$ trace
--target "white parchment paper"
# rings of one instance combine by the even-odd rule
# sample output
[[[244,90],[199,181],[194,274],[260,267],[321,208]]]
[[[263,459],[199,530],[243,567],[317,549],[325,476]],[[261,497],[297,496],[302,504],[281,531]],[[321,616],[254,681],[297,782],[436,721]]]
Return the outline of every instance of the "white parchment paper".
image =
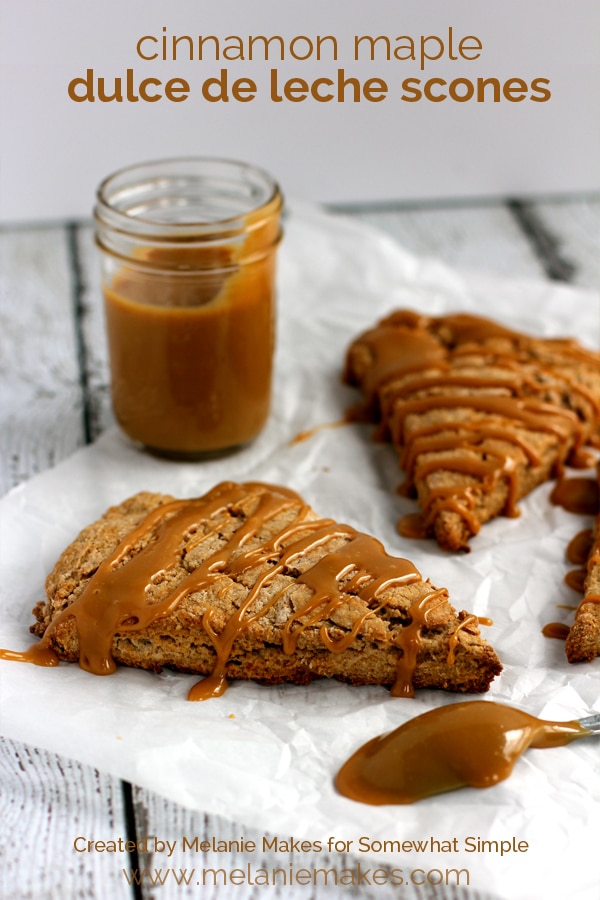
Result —
[[[266,430],[251,447],[227,459],[199,464],[163,462],[136,450],[115,429],[59,466],[22,485],[0,502],[0,646],[21,650],[30,644],[31,607],[43,594],[44,579],[63,547],[107,507],[142,489],[165,491],[181,496],[199,495],[222,479],[262,479],[296,488],[320,513],[377,535],[392,554],[409,557],[437,586],[448,586],[454,606],[494,620],[485,633],[506,666],[488,696],[545,718],[566,720],[600,710],[600,660],[588,665],[568,666],[562,642],[542,637],[543,624],[573,616],[559,606],[578,601],[564,584],[566,543],[589,523],[549,504],[550,486],[541,487],[522,503],[519,519],[499,519],[483,528],[468,555],[450,556],[430,542],[407,542],[395,532],[396,520],[413,506],[394,492],[401,478],[392,448],[373,443],[369,426],[355,425],[318,430],[309,441],[292,442],[300,431],[337,420],[358,395],[339,381],[345,350],[352,337],[394,307],[406,306],[434,314],[463,309],[495,317],[511,326],[546,335],[571,335],[594,347],[600,320],[597,295],[548,282],[518,282],[462,276],[431,260],[417,260],[386,237],[364,226],[299,206],[290,213],[280,257],[277,374],[273,411]],[[555,750],[528,750],[509,780],[486,791],[464,790],[405,807],[369,807],[343,799],[332,788],[332,778],[343,761],[362,743],[437,705],[466,698],[425,690],[412,700],[392,699],[384,688],[353,688],[335,683],[269,688],[250,683],[233,684],[221,699],[189,704],[185,698],[194,677],[120,669],[113,677],[95,677],[70,664],[52,670],[0,660],[0,721],[3,734],[74,758],[158,792],[188,807],[220,814],[271,834],[327,841],[331,835],[350,841],[360,857],[359,837],[369,839],[368,857],[398,862],[397,854],[378,854],[376,840],[457,840],[452,853],[403,853],[402,865],[468,867],[473,885],[511,900],[546,898],[598,898],[600,891],[597,845],[600,828],[600,744],[592,739]],[[527,850],[501,852],[477,850],[477,840],[508,841],[527,842]]]

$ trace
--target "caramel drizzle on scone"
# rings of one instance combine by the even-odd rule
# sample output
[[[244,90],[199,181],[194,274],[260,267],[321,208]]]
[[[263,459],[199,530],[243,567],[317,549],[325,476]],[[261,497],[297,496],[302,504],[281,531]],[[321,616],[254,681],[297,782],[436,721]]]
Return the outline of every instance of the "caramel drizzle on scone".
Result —
[[[388,438],[400,452],[400,463],[408,475],[401,493],[414,493],[416,483],[428,484],[421,500],[423,531],[430,531],[437,516],[446,510],[458,514],[471,534],[476,534],[480,526],[476,497],[492,492],[500,481],[507,486],[502,512],[509,516],[519,515],[516,504],[520,494],[519,466],[540,467],[542,460],[534,440],[536,434],[550,435],[557,447],[553,474],[561,475],[564,464],[585,465],[590,461],[581,448],[597,429],[600,412],[600,399],[575,371],[576,364],[597,365],[599,356],[569,340],[536,340],[480,317],[459,314],[431,318],[403,310],[393,313],[354,342],[347,359],[345,380],[362,388],[370,415],[380,422],[379,436]],[[441,471],[458,474],[451,485],[434,485],[427,477]],[[432,424],[431,414],[442,412]],[[402,534],[415,530],[405,528],[399,526]]]
[[[318,518],[294,491],[255,483],[241,485],[225,482],[200,499],[167,502],[150,512],[100,565],[77,598],[50,622],[40,642],[21,654],[0,650],[0,656],[43,665],[56,665],[59,659],[51,644],[59,626],[67,617],[75,617],[79,643],[79,666],[96,674],[110,674],[117,668],[111,652],[114,634],[139,631],[175,610],[185,597],[213,586],[228,591],[234,578],[242,576],[253,586],[224,624],[217,625],[217,610],[210,606],[202,615],[202,626],[215,650],[214,670],[190,690],[190,700],[201,700],[220,695],[227,688],[226,667],[236,640],[283,598],[292,585],[276,586],[277,577],[290,571],[312,551],[336,539],[345,541],[295,576],[294,583],[308,586],[312,595],[289,613],[283,628],[283,650],[292,655],[304,630],[318,626],[323,647],[334,654],[349,648],[366,620],[386,607],[385,592],[393,586],[422,582],[421,575],[410,561],[389,556],[377,539],[331,520]],[[392,695],[409,697],[413,692],[412,679],[421,642],[421,633],[432,610],[449,601],[446,589],[435,589],[425,583],[425,595],[397,614],[405,615],[408,622],[396,630],[394,642],[400,652]],[[147,589],[181,560],[182,544],[192,533],[197,545],[210,537],[222,539],[221,546],[180,581],[175,589],[160,601],[148,602]],[[347,634],[331,636],[327,623],[337,607],[348,601],[348,595],[358,596],[367,606]],[[250,495],[256,496],[256,507],[231,535],[223,535],[223,513],[234,511]],[[267,524],[271,533],[277,516],[294,509],[294,519],[264,540],[259,534]]]
[[[566,640],[565,650],[569,662],[588,662],[600,655],[600,461],[595,478],[570,478],[559,481],[551,494],[552,502],[575,514],[591,514],[596,516],[592,528],[581,530],[572,539],[567,548],[567,561],[580,568],[567,572],[564,582],[583,596],[575,611],[575,618],[571,627],[557,623],[549,623],[542,631],[548,636],[559,636]]]

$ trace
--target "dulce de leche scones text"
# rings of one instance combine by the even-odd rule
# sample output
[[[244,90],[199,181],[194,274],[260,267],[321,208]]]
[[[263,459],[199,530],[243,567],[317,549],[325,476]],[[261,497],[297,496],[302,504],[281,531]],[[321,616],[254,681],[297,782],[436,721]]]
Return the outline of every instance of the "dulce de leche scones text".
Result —
[[[600,354],[582,347],[574,340],[532,338],[486,319],[466,314],[429,317],[410,311],[398,310],[355,339],[347,353],[345,380],[363,390],[367,415],[380,423],[381,432],[396,448],[407,477],[403,490],[418,498],[422,516],[411,526],[418,532],[434,535],[443,549],[467,550],[469,540],[486,521],[500,514],[518,516],[517,501],[536,486],[561,472],[564,463],[577,466],[590,463],[582,448],[588,442],[597,441],[600,418]]]
[[[220,695],[230,679],[254,679],[267,684],[290,682],[304,685],[319,677],[333,677],[352,684],[390,684],[394,695],[411,695],[415,687],[434,687],[461,692],[484,692],[502,668],[494,651],[480,636],[477,617],[453,609],[446,590],[434,587],[405,559],[390,557],[376,539],[332,520],[318,517],[299,495],[285,488],[258,483],[221,483],[200,499],[182,500],[143,492],[108,510],[102,518],[85,529],[63,553],[47,581],[47,601],[36,605],[34,631],[42,640],[20,657],[46,665],[60,660],[77,661],[90,672],[109,675],[116,663],[153,670],[166,667],[207,676],[191,689],[190,700]]]

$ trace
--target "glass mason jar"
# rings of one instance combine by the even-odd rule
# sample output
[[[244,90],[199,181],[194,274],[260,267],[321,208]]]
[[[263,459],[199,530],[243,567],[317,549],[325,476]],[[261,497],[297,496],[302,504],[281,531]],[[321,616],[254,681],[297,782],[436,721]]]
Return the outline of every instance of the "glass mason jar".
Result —
[[[113,173],[100,184],[95,211],[96,239],[101,255],[113,407],[118,424],[130,438],[156,453],[183,458],[202,458],[245,445],[261,431],[269,414],[275,325],[275,257],[281,234],[282,195],[276,183],[266,172],[240,162],[206,158],[183,158],[144,163]]]

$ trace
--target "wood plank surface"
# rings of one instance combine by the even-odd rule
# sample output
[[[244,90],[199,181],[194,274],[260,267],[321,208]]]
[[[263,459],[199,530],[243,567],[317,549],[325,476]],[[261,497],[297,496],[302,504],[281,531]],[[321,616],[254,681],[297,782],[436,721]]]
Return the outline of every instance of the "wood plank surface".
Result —
[[[4,741],[0,755],[0,897],[37,900],[60,900],[74,898],[109,897],[119,900],[130,897],[132,893],[121,871],[129,862],[127,853],[91,852],[86,849],[90,840],[117,841],[123,834],[124,810],[122,785],[119,781],[88,767],[18,742]]]
[[[573,284],[594,289],[600,291],[600,196],[592,196],[573,200],[558,199],[530,204],[531,209],[535,212],[542,226],[556,243],[556,252],[573,268],[568,280]]]
[[[89,222],[64,225],[1,230],[0,241],[0,493],[69,456],[74,450],[97,437],[113,420],[110,408],[107,359],[103,330],[98,259]],[[160,898],[198,896],[198,887],[128,885],[121,869],[154,864],[145,854],[76,853],[72,844],[77,835],[97,839],[137,838],[150,834],[179,838],[184,834],[236,836],[241,825],[186,810],[140,788],[127,786],[92,769],[13,741],[0,742],[0,896],[17,898],[126,897]],[[437,257],[452,266],[496,273],[504,277],[553,277],[596,289],[600,284],[600,197],[578,199],[415,207],[344,209],[346,213],[387,232],[413,253]],[[334,896],[372,898],[368,891],[291,888],[271,888],[268,897],[313,900]],[[402,897],[432,898],[438,891],[403,889]],[[259,890],[236,887],[236,900],[254,900]],[[203,889],[201,896],[226,898],[224,891]],[[371,895],[386,900],[393,894],[380,887]],[[186,860],[179,856],[173,866],[185,868]],[[288,861],[299,865],[302,857],[291,855]],[[241,863],[250,859],[242,853],[235,857]]]
[[[105,338],[104,315],[101,288],[101,268],[99,251],[95,244],[93,227],[88,222],[71,225],[71,235],[75,278],[80,310],[80,321],[79,330],[83,357],[85,362],[85,381],[87,412],[88,441],[93,441],[105,430],[115,424],[110,401],[108,352]]]
[[[0,398],[0,489],[1,493],[68,456],[83,443],[82,402],[74,323],[67,238],[65,228],[37,228],[30,230],[0,231],[0,372],[2,383]]]
[[[354,217],[387,233],[412,253],[421,256],[434,257],[455,268],[491,272],[501,277],[544,277],[544,268],[531,244],[525,237],[520,225],[507,205],[482,202],[474,206],[465,207],[455,204],[417,208],[346,208]]]

